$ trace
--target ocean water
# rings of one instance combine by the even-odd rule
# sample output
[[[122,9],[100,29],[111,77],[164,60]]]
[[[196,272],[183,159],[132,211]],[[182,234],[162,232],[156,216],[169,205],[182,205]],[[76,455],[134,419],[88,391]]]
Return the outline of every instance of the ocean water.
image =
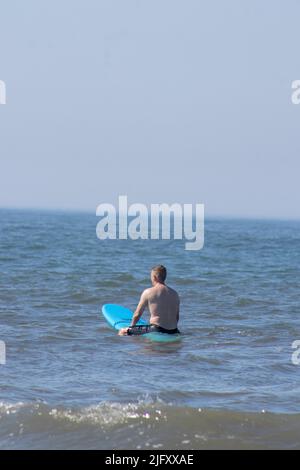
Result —
[[[300,448],[300,367],[292,363],[292,342],[300,338],[299,286],[300,276],[300,222],[251,220],[206,220],[204,249],[194,252],[184,250],[184,241],[97,240],[95,231],[97,219],[93,214],[7,210],[2,209],[0,216],[0,339],[6,343],[6,365],[0,365],[0,448],[163,449],[236,448]],[[180,327],[183,337],[181,343],[155,344],[142,337],[119,337],[107,325],[100,314],[103,303],[118,303],[134,309],[142,290],[149,286],[149,269],[159,262],[168,267],[168,283],[179,292],[181,299]]]

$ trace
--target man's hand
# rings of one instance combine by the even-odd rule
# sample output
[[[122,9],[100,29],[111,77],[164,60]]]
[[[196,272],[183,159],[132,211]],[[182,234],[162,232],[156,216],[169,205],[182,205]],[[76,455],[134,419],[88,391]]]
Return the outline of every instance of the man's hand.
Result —
[[[122,328],[118,331],[118,335],[122,336],[127,335],[127,332],[128,328]]]
[[[142,294],[138,305],[133,315],[132,319],[131,326],[135,326],[138,322],[144,310],[148,303],[148,296],[147,298],[148,289],[146,289]],[[118,335],[122,336],[127,335],[127,332],[128,328],[121,328],[118,333]]]

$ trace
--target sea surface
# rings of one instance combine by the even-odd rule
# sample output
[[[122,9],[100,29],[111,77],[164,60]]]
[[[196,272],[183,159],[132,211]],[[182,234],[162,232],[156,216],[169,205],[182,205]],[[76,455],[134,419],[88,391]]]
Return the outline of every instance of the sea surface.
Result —
[[[206,219],[205,224],[205,245],[201,251],[185,251],[184,241],[148,240],[99,240],[96,236],[97,217],[92,214],[65,212],[6,210],[0,211],[0,340],[6,343],[6,365],[0,365],[0,449],[137,449],[300,448],[300,366],[292,363],[292,342],[300,339],[299,287],[300,277],[300,221]],[[143,289],[150,285],[149,270],[157,263],[168,266],[168,284],[179,291],[181,299],[181,316],[179,326],[183,333],[182,342],[167,344],[152,343],[144,337],[118,337],[100,315],[103,303],[119,303],[134,310]]]

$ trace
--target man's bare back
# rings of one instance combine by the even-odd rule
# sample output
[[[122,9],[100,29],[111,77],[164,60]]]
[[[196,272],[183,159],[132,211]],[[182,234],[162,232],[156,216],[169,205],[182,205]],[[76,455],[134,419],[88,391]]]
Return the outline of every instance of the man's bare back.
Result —
[[[158,283],[151,288],[145,290],[142,295],[141,300],[142,304],[149,309],[150,315],[150,324],[154,324],[163,328],[171,330],[177,328],[177,324],[179,319],[179,297],[176,291],[164,284]]]
[[[152,269],[151,274],[152,287],[145,290],[142,294],[138,305],[133,316],[131,326],[130,328],[124,328],[119,331],[120,335],[135,334],[139,334],[133,331],[135,326],[142,315],[146,307],[149,309],[150,315],[150,324],[156,326],[173,333],[178,331],[177,326],[179,318],[179,308],[180,302],[179,297],[176,291],[168,286],[164,283],[166,276],[166,268],[159,266]]]

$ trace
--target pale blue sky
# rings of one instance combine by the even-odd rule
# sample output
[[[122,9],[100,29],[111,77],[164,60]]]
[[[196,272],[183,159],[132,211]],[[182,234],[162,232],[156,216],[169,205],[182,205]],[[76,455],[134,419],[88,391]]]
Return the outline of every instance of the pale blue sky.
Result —
[[[100,202],[116,202],[118,194],[127,194],[130,202],[205,203],[207,215],[278,217],[300,217],[299,199],[300,107],[291,103],[291,82],[300,78],[299,54],[300,32],[300,4],[298,0],[205,0],[10,0],[0,4],[0,77],[7,85],[7,105],[0,105],[0,207],[34,207],[86,209],[94,211]]]

